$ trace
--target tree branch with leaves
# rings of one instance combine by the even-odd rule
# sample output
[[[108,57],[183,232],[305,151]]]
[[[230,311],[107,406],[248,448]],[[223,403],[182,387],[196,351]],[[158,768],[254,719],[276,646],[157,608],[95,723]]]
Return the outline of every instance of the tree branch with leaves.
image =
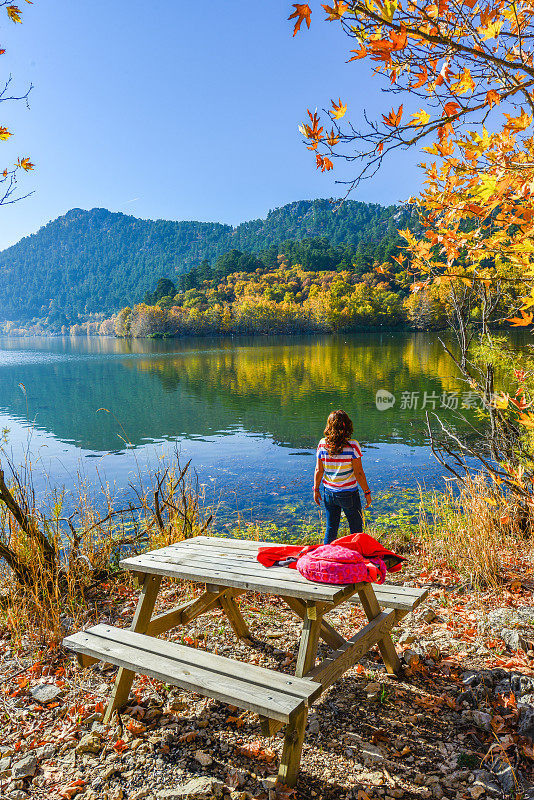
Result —
[[[385,161],[401,149],[420,148],[433,158],[422,163],[424,181],[421,193],[411,200],[419,214],[422,236],[410,230],[400,231],[407,245],[397,259],[401,266],[408,264],[413,276],[412,292],[423,292],[436,285],[448,288],[459,349],[457,362],[465,380],[482,396],[492,432],[488,460],[480,453],[486,469],[531,507],[534,478],[531,432],[534,427],[528,369],[515,369],[516,388],[495,393],[490,327],[497,309],[513,326],[529,326],[533,323],[534,293],[534,6],[527,0],[334,0],[333,4],[321,4],[324,22],[340,25],[348,40],[347,62],[369,61],[387,96],[394,95],[396,102],[376,119],[350,120],[348,105],[340,98],[321,113],[308,111],[300,130],[321,171],[331,171],[338,159],[354,164],[354,175],[344,183],[346,195],[364,179],[372,177]],[[311,25],[313,8],[308,4],[294,4],[294,35]],[[414,106],[411,114],[404,108]]]
[[[31,192],[21,195],[17,193],[19,176],[33,169],[34,165],[28,156],[18,157],[14,164],[6,166],[0,174],[0,205],[10,204],[29,196]],[[12,76],[9,76],[0,89],[0,104],[16,101],[23,101],[27,103],[32,88],[31,84],[23,94],[13,94],[11,90]],[[0,0],[0,10],[5,9],[8,19],[14,23],[22,23],[22,13],[19,7],[7,0]],[[8,141],[13,135],[6,125],[0,124],[0,141]],[[5,55],[6,50],[0,47],[0,55]],[[24,0],[29,4],[32,0]]]

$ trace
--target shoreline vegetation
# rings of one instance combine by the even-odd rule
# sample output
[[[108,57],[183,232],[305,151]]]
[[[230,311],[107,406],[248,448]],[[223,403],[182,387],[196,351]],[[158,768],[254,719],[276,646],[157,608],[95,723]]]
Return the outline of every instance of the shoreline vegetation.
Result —
[[[233,527],[224,526],[224,534],[216,528],[217,509],[206,506],[190,461],[182,466],[177,456],[162,460],[157,470],[140,476],[129,501],[105,484],[97,492],[82,479],[73,489],[67,510],[64,490],[53,486],[39,502],[33,487],[33,468],[29,461],[17,469],[4,449],[0,457],[7,474],[0,470],[0,630],[14,642],[33,641],[37,645],[57,646],[62,638],[65,618],[78,621],[91,610],[87,598],[111,581],[125,579],[118,562],[122,556],[154,549],[201,534],[286,542],[320,543],[324,535],[321,525],[304,519],[283,527],[272,520],[248,522],[238,519]],[[366,530],[391,548],[415,557],[427,570],[446,569],[474,590],[500,590],[509,578],[512,563],[526,567],[534,561],[534,542],[529,528],[510,515],[506,499],[488,478],[481,473],[466,478],[456,491],[449,490],[420,493],[411,499],[414,513],[406,512],[404,492],[399,492],[398,511],[367,525]]]
[[[450,294],[440,286],[431,285],[415,293],[409,291],[412,280],[407,270],[395,272],[390,263],[363,274],[349,270],[307,271],[299,265],[289,266],[283,259],[275,270],[259,267],[252,272],[229,272],[243,255],[233,250],[226,265],[227,274],[219,274],[207,264],[173,281],[162,277],[153,292],[147,292],[142,303],[126,307],[109,317],[93,314],[83,321],[59,326],[48,318],[35,320],[24,324],[8,321],[0,322],[0,334],[14,336],[62,335],[67,336],[107,336],[121,338],[168,338],[237,335],[276,335],[327,334],[382,331],[438,331],[449,327],[452,311]],[[471,310],[471,323],[476,325],[481,317],[481,309],[475,306]]]

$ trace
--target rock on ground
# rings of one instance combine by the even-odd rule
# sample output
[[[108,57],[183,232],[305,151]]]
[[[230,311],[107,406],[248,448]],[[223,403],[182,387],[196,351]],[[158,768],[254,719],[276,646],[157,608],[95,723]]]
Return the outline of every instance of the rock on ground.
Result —
[[[511,650],[529,649],[534,639],[534,606],[526,606],[522,608],[516,609],[507,607],[494,609],[480,619],[478,623],[479,633],[501,638]]]
[[[175,788],[160,790],[156,796],[158,800],[185,800],[189,798],[197,800],[211,800],[213,797],[218,798],[222,798],[224,791],[226,787],[224,783],[214,778],[206,776],[191,779],[181,786]]]

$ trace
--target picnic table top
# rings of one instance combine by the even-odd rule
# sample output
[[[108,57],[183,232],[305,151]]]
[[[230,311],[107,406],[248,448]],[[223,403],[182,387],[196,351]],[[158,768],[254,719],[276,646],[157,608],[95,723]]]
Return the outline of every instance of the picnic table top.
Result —
[[[133,571],[167,576],[202,583],[239,588],[256,592],[299,598],[306,601],[338,602],[352,585],[333,585],[312,582],[301,576],[297,570],[284,567],[265,567],[256,560],[259,546],[271,546],[277,543],[204,536],[198,536],[154,551],[121,560],[121,567]],[[355,591],[360,584],[352,584]]]

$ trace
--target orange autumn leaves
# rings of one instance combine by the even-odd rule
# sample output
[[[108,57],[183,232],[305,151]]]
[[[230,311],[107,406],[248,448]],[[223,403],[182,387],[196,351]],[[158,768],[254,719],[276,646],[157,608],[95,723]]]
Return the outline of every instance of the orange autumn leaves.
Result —
[[[18,170],[22,170],[26,172],[32,170],[34,166],[29,157],[19,157],[14,165],[10,168],[5,168],[0,175],[0,183],[8,181],[8,189],[4,192],[3,201],[11,194],[16,180],[15,176]],[[14,23],[22,23],[22,13],[20,7],[14,4],[6,4],[4,1],[0,6],[4,5],[8,18]],[[13,134],[6,126],[0,124],[0,141],[8,141]],[[5,54],[5,49],[0,49],[0,55]],[[30,4],[33,0],[26,0]]]
[[[407,120],[403,119],[403,103],[382,114],[381,119],[385,130],[381,141],[375,127],[374,147],[368,155],[381,154],[389,141],[402,141],[402,136],[396,137],[396,129],[408,132],[415,128],[418,133],[405,135],[404,140],[407,145],[433,131],[438,139],[429,152],[445,157],[454,153],[453,123],[475,108],[495,108],[506,93],[506,86],[487,86],[480,98],[478,91],[481,75],[472,73],[473,65],[460,63],[467,52],[476,68],[478,53],[500,64],[513,60],[511,53],[494,55],[497,48],[493,46],[491,53],[484,51],[483,43],[507,34],[534,17],[534,10],[523,0],[513,13],[499,0],[494,0],[494,5],[485,6],[477,0],[466,0],[467,14],[449,4],[449,0],[440,0],[436,3],[422,4],[400,0],[356,0],[321,4],[326,21],[341,23],[345,32],[359,44],[349,51],[348,62],[367,57],[379,63],[376,71],[387,75],[395,89],[422,90],[433,103],[427,109],[424,105]],[[338,128],[335,132],[335,145],[327,140],[315,111],[315,124],[304,123],[299,128],[307,140],[309,148],[315,151],[317,167],[323,171],[332,169],[333,146],[355,139],[354,135],[343,136]],[[312,10],[311,4],[293,4],[294,36],[305,26],[310,29]],[[347,105],[339,100],[328,112],[335,124],[346,114]],[[400,86],[399,81],[403,75],[408,77],[406,87]],[[462,95],[474,100],[470,105],[462,101]],[[466,17],[474,21],[470,30],[465,23]],[[521,80],[515,84],[514,94],[520,91]],[[447,121],[441,125],[440,117]]]
[[[287,19],[296,19],[293,32],[294,37],[300,29],[303,22],[305,22],[308,28],[310,28],[311,20],[311,10],[308,4],[292,4],[296,11]]]
[[[368,59],[376,79],[382,79],[398,99],[371,120],[362,116],[359,126],[346,123],[347,101],[338,99],[322,115],[315,111],[300,129],[320,171],[333,170],[334,156],[356,166],[348,191],[364,178],[374,174],[387,154],[398,148],[421,148],[433,158],[421,165],[425,173],[420,196],[411,199],[421,227],[416,237],[411,230],[402,232],[414,277],[412,290],[417,293],[433,284],[447,288],[455,282],[477,296],[485,292],[489,303],[492,292],[504,292],[508,306],[504,314],[513,327],[531,327],[534,322],[534,53],[531,35],[534,17],[532,0],[434,0],[349,0],[318,5],[326,22],[338,24],[349,40],[346,63]],[[294,5],[295,33],[310,25],[313,3]],[[518,407],[521,425],[534,428],[534,412]]]
[[[309,142],[308,149],[317,151],[318,147],[321,142],[325,143],[329,146],[330,150],[339,142],[339,136],[333,128],[329,132],[325,132],[323,127],[319,123],[319,117],[316,111],[312,113],[309,109],[308,111],[309,123],[300,123],[299,130],[302,134]],[[333,120],[339,120],[344,116],[347,110],[347,105],[339,98],[337,102],[333,100],[331,101],[332,109],[328,112]],[[324,172],[333,169],[333,163],[329,157],[316,151],[316,166]]]

